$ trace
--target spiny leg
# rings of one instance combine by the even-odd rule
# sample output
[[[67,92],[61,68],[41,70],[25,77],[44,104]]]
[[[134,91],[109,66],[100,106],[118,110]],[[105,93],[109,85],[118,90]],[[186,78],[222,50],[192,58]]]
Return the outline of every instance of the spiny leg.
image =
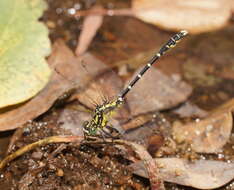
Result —
[[[104,128],[108,129],[109,132],[105,131],[111,136],[112,139],[119,139],[122,135],[117,129],[110,125],[108,125]]]
[[[112,138],[112,135],[106,131],[102,128],[100,129],[101,133],[101,134],[104,140],[105,136],[105,135],[109,137],[110,138]]]

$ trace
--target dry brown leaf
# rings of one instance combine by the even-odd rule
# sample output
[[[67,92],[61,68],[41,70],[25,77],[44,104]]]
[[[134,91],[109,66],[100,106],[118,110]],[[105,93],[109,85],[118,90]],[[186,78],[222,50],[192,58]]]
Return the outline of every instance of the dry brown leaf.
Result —
[[[232,130],[233,120],[231,111],[233,110],[234,104],[233,98],[230,101],[220,107],[209,114],[205,119],[185,124],[184,125],[175,121],[173,128],[173,135],[175,139],[179,142],[183,142],[184,141],[190,143],[193,150],[197,152],[210,153],[214,153],[219,151],[225,145],[229,138]]]
[[[225,26],[228,22],[231,17],[232,13],[234,9],[234,4],[232,0],[186,0],[188,1],[180,0],[174,0],[173,3],[169,0],[133,0],[132,5],[132,9],[110,9],[88,10],[80,11],[76,13],[76,16],[84,16],[95,15],[99,16],[103,15],[114,16],[134,16],[144,21],[158,26],[164,29],[177,31],[182,30],[186,30],[194,34],[216,30]]]
[[[220,187],[226,184],[231,181],[234,177],[234,163],[228,163],[219,161],[203,160],[199,160],[192,162],[177,158],[159,158],[154,160],[158,164],[160,174],[164,181],[170,182],[182,185],[189,186],[200,189],[212,189]],[[148,177],[147,173],[142,162],[131,164],[131,168],[133,168],[135,174],[139,175],[143,177]]]
[[[130,146],[134,151],[140,158],[143,162],[144,166],[145,169],[146,167],[147,174],[148,174],[151,185],[151,189],[154,190],[165,190],[164,183],[163,185],[163,180],[161,180],[161,176],[159,174],[159,169],[157,166],[157,165],[154,160],[151,156],[146,150],[143,146],[140,145],[129,141],[125,141],[126,143],[126,145]]]
[[[123,138],[129,141],[136,142],[139,144],[143,145],[150,153],[152,155],[161,147],[166,136],[167,138],[171,130],[171,127],[170,122],[168,122],[162,114],[158,113],[159,114],[146,114],[135,117],[126,123],[121,125],[121,126],[125,131],[124,135],[123,133]]]
[[[194,116],[203,118],[203,117],[207,116],[208,112],[200,108],[196,105],[191,102],[187,101],[189,102],[185,102],[184,104],[177,108],[172,111],[177,114],[181,117],[194,117]]]
[[[132,3],[132,7],[136,17],[142,20],[156,25],[162,28],[169,30],[173,30],[177,31],[183,29],[195,34],[209,31],[216,30],[226,25],[228,21],[231,16],[231,6],[232,0],[174,0],[173,2],[170,0],[134,0]]]
[[[148,146],[148,142],[151,137],[155,135],[156,131],[160,132],[159,131],[159,126],[155,124],[145,124],[145,126],[134,125],[135,129],[131,129],[131,130],[126,132],[124,135],[124,139],[128,140],[129,141],[136,142],[146,147]],[[162,134],[159,135],[163,136]]]
[[[91,114],[87,112],[83,112],[76,110],[72,109],[68,109],[67,108],[63,109],[59,117],[58,122],[59,123],[59,127],[63,129],[64,131],[65,132],[70,135],[72,134],[73,135],[82,136],[83,134],[83,129],[82,127],[84,122],[90,120]]]
[[[135,129],[137,127],[142,126],[147,123],[147,122],[152,120],[153,116],[149,115],[141,115],[137,116],[135,118],[131,119],[126,123],[122,124],[122,128],[126,131]],[[134,135],[132,136],[135,138],[139,138],[139,135],[138,137]],[[140,138],[142,138],[141,136]]]
[[[98,30],[101,26],[103,21],[103,16],[99,15],[89,15],[85,17],[82,30],[80,35],[79,38],[77,47],[75,52],[77,56],[81,55],[86,52],[92,40],[96,34]],[[94,11],[102,8],[98,7],[94,7],[94,8],[89,11]]]
[[[180,79],[179,75],[175,75],[171,77],[169,77],[157,70],[153,68],[147,72],[142,78],[134,87],[127,97],[128,102],[132,115],[136,115],[147,112],[159,110],[166,109],[173,107],[186,100],[191,93],[193,89],[187,84]]]
[[[0,115],[0,131],[10,130],[19,127],[26,122],[33,119],[48,110],[58,98],[68,91],[75,87],[84,87],[90,79],[87,75],[86,69],[82,66],[81,61],[85,61],[87,63],[86,66],[92,75],[94,76],[103,69],[99,67],[96,67],[95,63],[88,64],[94,60],[94,57],[88,53],[77,59],[73,54],[71,50],[67,47],[63,41],[57,41],[53,47],[53,51],[48,61],[51,68],[56,69],[53,74],[51,79],[48,85],[35,97],[27,102],[16,107],[11,107],[6,110],[1,110]]]

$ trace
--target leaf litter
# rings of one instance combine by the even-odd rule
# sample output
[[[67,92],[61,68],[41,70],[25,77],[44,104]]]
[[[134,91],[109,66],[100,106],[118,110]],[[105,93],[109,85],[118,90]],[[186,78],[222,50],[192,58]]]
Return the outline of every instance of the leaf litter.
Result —
[[[24,149],[19,149],[20,154],[16,152],[16,156],[17,155],[24,153],[25,149],[26,150],[28,151],[32,149],[29,147],[34,147],[33,145],[35,144],[31,144],[31,145],[24,147],[22,148]],[[151,172],[154,176],[155,174],[156,168],[154,169],[152,169],[153,168],[156,166],[152,167],[152,163],[151,162],[153,161],[148,162],[144,161],[149,164],[149,168],[150,168],[153,170]],[[155,178],[156,182],[151,183],[151,184],[153,188],[155,183],[157,185],[159,178],[151,177],[150,179],[153,180]],[[64,137],[60,136],[58,137],[51,137],[53,139],[57,139],[55,138],[61,139],[63,140],[59,140],[59,142],[67,142],[62,138]],[[49,143],[47,144],[51,143],[50,138],[50,136],[48,139],[41,140],[43,141],[42,142],[46,142],[46,144]],[[5,162],[6,164],[9,160],[8,156],[6,159],[7,160],[2,161],[2,166],[5,166]],[[41,142],[41,141],[39,141],[35,143],[37,146],[41,144]],[[147,158],[144,158],[144,155],[142,158],[143,160]],[[12,159],[14,159],[14,157],[9,157]],[[53,141],[51,141],[55,143],[56,141],[57,140]],[[60,123],[61,123],[61,121],[57,122]],[[66,137],[64,138],[69,138],[70,137]],[[76,126],[78,125],[74,125],[74,127]],[[22,180],[24,180],[23,177]],[[59,45],[61,45],[60,43]],[[76,116],[77,118],[77,115]],[[63,124],[63,121],[62,122]]]
[[[170,182],[193,187],[199,189],[214,189],[222,186],[231,181],[234,177],[234,164],[225,162],[208,160],[199,160],[191,162],[187,160],[176,158],[156,158],[155,161],[159,168],[159,172],[164,180]],[[135,171],[136,175],[137,174],[143,177],[149,177],[141,161],[140,163],[135,163],[129,166]]]
[[[91,15],[102,16],[100,15],[117,16],[134,16],[139,19],[145,22],[153,24],[165,30],[173,31],[186,30],[193,34],[196,34],[213,31],[217,30],[226,26],[231,17],[233,10],[233,4],[232,0],[224,0],[226,1],[216,0],[212,1],[208,0],[187,0],[189,1],[178,0],[174,1],[172,5],[170,0],[133,0],[131,8],[119,9],[110,9],[88,10],[78,11],[75,14],[76,17]]]
[[[6,163],[7,163],[13,159],[17,156],[18,156],[30,150],[36,146],[42,145],[41,144],[41,142],[45,142],[47,144],[54,142],[55,143],[57,138],[58,139],[63,139],[64,138],[61,136],[57,137],[51,137],[53,140],[51,141],[50,142],[50,136],[49,139],[43,139],[42,141],[38,141],[33,144],[27,145],[29,146],[24,146],[23,148],[18,150],[18,152],[13,153],[13,156],[11,155],[1,162],[1,167],[4,167]],[[54,63],[54,65],[56,69],[56,75],[57,75],[67,82],[71,80],[72,79],[75,81],[72,77],[71,73],[69,72],[70,70],[65,69],[63,74],[61,71],[60,65],[55,64],[57,60],[60,64],[64,58],[63,59],[59,59],[62,57],[51,56],[50,60],[52,60],[52,66]],[[152,184],[151,182],[152,187],[156,186],[162,186],[162,182],[159,182],[159,178],[157,177],[153,177],[156,173],[153,172],[156,170],[156,166],[154,166],[155,169],[152,170],[152,167],[149,167],[152,171],[151,170],[152,176]],[[57,51],[61,51],[61,49],[63,53],[62,55],[68,50],[65,48],[62,49],[62,43],[61,41],[56,44],[55,45],[55,51],[56,53],[56,47],[60,47]],[[146,161],[147,165],[149,164],[149,166],[153,166],[151,162],[152,161]],[[64,121],[60,120],[58,120],[58,124],[62,123],[63,125],[64,123]],[[104,78],[101,82],[107,81],[108,80]],[[71,58],[70,58],[73,62],[74,60],[70,53]],[[68,78],[65,80],[65,78],[64,78],[66,75],[67,74]],[[66,60],[70,60],[66,57],[65,55]],[[71,98],[74,99],[75,95]],[[118,85],[121,86],[121,83]],[[144,160],[144,157],[141,158]],[[116,82],[115,80],[115,84],[117,84]],[[87,94],[86,96],[83,97],[87,97]],[[69,73],[69,75],[68,75],[67,73]],[[72,85],[74,85],[73,82]],[[71,88],[71,86],[68,87]],[[91,95],[93,93],[92,91]],[[111,92],[110,90],[109,93]],[[55,141],[53,141],[54,140],[55,138]]]
[[[216,30],[226,25],[231,16],[231,6],[232,1],[228,0],[225,1],[217,0],[212,1],[208,0],[191,0],[187,1],[179,0],[173,1],[173,5],[170,0],[158,0],[154,1],[142,0],[134,0],[132,7],[135,12],[136,16],[146,22],[154,24],[164,29],[177,31],[183,29],[188,30],[189,32],[194,34]]]
[[[176,140],[181,143],[181,142],[185,141],[191,144],[191,146],[196,152],[211,153],[215,153],[220,151],[223,146],[227,143],[230,138],[233,126],[233,118],[232,113],[234,105],[233,102],[233,98],[213,111],[212,110],[206,118],[185,124],[177,123],[175,122],[173,126],[173,135]]]
[[[90,79],[91,78],[87,77],[86,70],[82,66],[81,62],[85,60],[89,62],[93,62],[92,56],[88,54],[83,56],[82,59],[77,58],[73,55],[72,51],[68,49],[62,41],[59,41],[54,44],[52,53],[48,61],[50,66],[54,71],[51,79],[49,83],[37,96],[25,103],[17,107],[12,107],[2,111],[0,115],[0,122],[1,126],[0,129],[1,131],[13,129],[19,127],[26,122],[35,118],[48,110],[54,103],[57,99],[67,93],[72,89],[79,88],[77,87],[83,88]],[[94,67],[94,63],[91,65],[88,63],[87,66],[91,74],[94,75],[99,72],[105,68],[98,67]],[[68,63],[71,66],[66,67]],[[89,67],[93,67],[92,71]]]
[[[18,170],[14,167],[14,163],[17,163],[22,166],[22,162],[19,161],[23,159],[29,160],[28,163],[24,161],[24,165],[25,164],[32,168],[36,168],[30,172],[30,171],[19,174],[19,176],[23,176],[20,181],[21,187],[24,188],[23,184],[29,184],[33,187],[39,187],[37,186],[39,185],[35,186],[35,180],[37,180],[36,174],[37,175],[41,173],[46,174],[47,174],[47,171],[51,172],[54,174],[50,176],[47,176],[47,179],[41,179],[45,181],[40,181],[39,183],[41,188],[44,183],[44,187],[47,186],[47,188],[56,187],[58,183],[56,182],[60,181],[59,177],[63,177],[67,180],[67,174],[69,174],[65,171],[68,171],[73,174],[71,175],[69,180],[68,181],[74,184],[74,180],[71,180],[72,175],[74,174],[73,179],[81,179],[81,182],[78,184],[76,184],[76,188],[84,188],[88,186],[88,184],[92,184],[92,180],[90,180],[91,177],[95,179],[94,182],[101,186],[100,179],[95,174],[99,175],[96,170],[103,172],[102,171],[109,173],[114,174],[114,170],[108,172],[104,170],[100,170],[100,167],[102,164],[99,165],[101,162],[100,157],[100,153],[101,155],[105,155],[107,156],[101,157],[102,160],[105,161],[109,159],[113,159],[116,155],[121,155],[126,158],[130,155],[125,155],[131,153],[130,149],[124,154],[122,151],[122,149],[118,149],[118,145],[117,147],[113,146],[109,146],[103,145],[104,146],[96,145],[92,145],[90,149],[86,147],[84,152],[87,151],[86,153],[82,159],[76,161],[74,157],[70,158],[67,154],[65,156],[66,152],[75,153],[75,152],[74,148],[69,147],[74,145],[70,144],[66,145],[61,148],[60,149],[60,145],[49,144],[49,145],[44,146],[40,149],[41,148],[37,147],[31,156],[30,152],[23,155],[16,160],[11,163],[6,169],[7,171],[14,171],[13,173]],[[49,120],[45,122],[46,127],[43,127],[43,123],[42,125],[39,124],[35,126],[32,123],[31,129],[24,128],[23,133],[22,132],[23,137],[15,142],[15,146],[11,150],[12,153],[20,147],[23,147],[28,144],[32,143],[42,138],[44,138],[47,136],[62,135],[66,134],[68,136],[70,128],[67,132],[63,127],[62,129],[58,126],[60,126],[65,122],[66,122],[66,117],[64,117],[65,119],[59,121],[61,114],[56,112],[52,110],[48,113],[52,112],[53,117],[58,117],[55,122],[51,124],[51,122],[48,115],[47,114],[43,116],[45,120]],[[64,158],[64,154],[67,161],[68,159],[72,165],[73,162],[75,165],[85,160],[83,158],[87,158],[88,161],[89,159],[88,166],[89,170],[90,168],[89,174],[85,173],[83,173],[83,180],[81,174],[77,175],[79,172],[79,170],[84,171],[87,166],[83,167],[79,164],[79,169],[76,171],[77,168],[70,168],[65,165],[56,157],[51,157],[51,155],[49,160],[53,160],[51,162],[47,160],[44,160],[44,157],[47,157],[49,154],[54,155],[63,155],[62,157]],[[224,184],[231,180],[234,177],[228,177],[227,172],[226,172],[221,180],[216,183],[213,182],[212,186],[219,185],[222,183]],[[171,181],[175,183],[196,187],[201,184],[196,185],[197,182],[190,182],[189,178],[190,179],[193,179],[193,177],[189,177],[187,181],[183,183],[179,180]],[[77,115],[76,111],[77,112],[81,113],[78,106],[78,112],[76,106],[70,105],[69,111],[73,113],[75,117]],[[157,138],[154,133],[154,136],[149,136],[149,138],[153,144],[150,145],[152,146],[157,142]],[[142,155],[145,155],[141,152],[139,153],[144,157],[141,159],[145,160],[150,159],[149,163],[152,163],[152,158],[145,156]],[[69,74],[67,77],[66,75],[62,75],[60,76],[64,79],[68,79],[65,81],[72,81]],[[155,167],[148,167],[154,171],[151,172],[157,171],[157,167],[160,167],[160,163],[153,166]],[[102,182],[109,184],[109,178],[105,178],[106,177],[103,175],[101,179],[106,179]],[[144,118],[141,126],[138,128],[144,128],[144,123],[148,121],[148,119],[144,121]],[[99,166],[95,168],[90,167],[90,163],[93,165],[97,164]],[[58,69],[56,74],[62,74],[62,69]],[[138,184],[138,189],[143,189],[143,187],[141,183]],[[131,129],[135,129],[134,125],[137,125],[132,123],[132,127],[130,124],[129,128]],[[102,168],[108,168],[106,164],[110,164],[108,160],[103,166],[105,166]],[[73,80],[72,85],[70,86],[77,85],[78,82]],[[160,176],[159,179],[156,175],[156,185],[158,180],[161,184]],[[130,159],[126,159],[128,160],[122,159],[127,162],[126,166],[129,165],[129,160],[132,160]],[[83,148],[82,150],[78,150],[78,154],[76,155],[82,154]],[[96,68],[96,67],[91,68],[87,69],[89,72]],[[181,173],[176,170],[174,174],[178,175]],[[118,182],[121,184],[126,184],[126,181],[121,181],[123,182]],[[119,170],[125,170],[126,172],[126,167],[125,166]],[[95,158],[91,159],[90,154],[91,156],[93,152],[94,157]],[[219,174],[223,167],[220,167],[221,169],[216,172]],[[36,132],[36,130],[41,130],[41,134]],[[69,100],[70,101],[74,101],[74,96]],[[173,172],[173,165],[169,167]],[[92,67],[92,64],[84,64],[86,65]],[[154,182],[154,178],[151,177],[150,180]],[[46,184],[46,180],[50,181],[51,184],[47,183]],[[94,89],[91,93],[92,94],[96,93]],[[143,150],[147,148],[144,144],[145,147],[141,147]],[[95,152],[99,153],[96,157],[94,152]],[[11,172],[10,172],[6,174],[8,175],[12,175]],[[84,103],[89,100],[84,99]],[[74,113],[72,109],[74,109],[74,107],[76,112]],[[138,117],[142,116],[143,117],[145,113],[141,114],[143,115],[138,116]],[[151,183],[151,187],[154,187],[152,186],[155,183]],[[228,165],[227,168],[230,169],[230,165]],[[215,178],[211,178],[211,183],[212,181]],[[24,139],[28,136],[28,140]],[[105,149],[109,148],[112,150],[107,150]],[[79,116],[80,119],[84,116]],[[161,134],[157,137],[162,137]],[[78,148],[76,143],[75,148]],[[112,149],[117,148],[117,151]],[[182,158],[177,160],[182,161]],[[153,173],[158,175],[158,172]],[[167,179],[161,178],[165,181]],[[36,164],[36,163],[42,163],[37,165]],[[94,57],[89,55],[88,57]],[[92,83],[90,83],[90,86],[92,86]],[[230,111],[230,108],[226,109]],[[155,130],[157,130],[157,127],[155,127]],[[198,188],[201,188],[203,184]],[[54,154],[51,154],[52,153],[50,152],[54,152]],[[209,160],[203,160],[206,161],[211,161]],[[206,170],[210,171],[209,168]],[[167,172],[165,175],[168,176]],[[128,175],[127,180],[130,176]],[[85,75],[85,80],[87,79]],[[19,141],[24,141],[23,143]],[[75,127],[75,124],[72,125]],[[43,133],[46,132],[46,135]],[[113,153],[110,155],[107,154]],[[40,156],[40,155],[44,155],[45,156]],[[107,78],[104,80],[108,80]],[[61,112],[64,110],[60,110]],[[206,167],[202,167],[200,168],[204,168]],[[121,179],[123,178],[119,178],[119,180]],[[186,97],[185,100],[183,101],[186,101]],[[208,185],[211,184],[210,182]],[[135,188],[137,189],[136,185]],[[87,87],[87,85],[84,86]],[[214,165],[216,165],[215,162]],[[151,164],[148,165],[151,166]],[[138,140],[141,138],[137,139]],[[80,156],[75,156],[78,157]],[[40,160],[39,162],[37,161]],[[60,167],[63,166],[65,167]],[[75,172],[70,172],[73,171]],[[161,177],[163,176],[162,174]],[[116,179],[118,178],[113,178]]]

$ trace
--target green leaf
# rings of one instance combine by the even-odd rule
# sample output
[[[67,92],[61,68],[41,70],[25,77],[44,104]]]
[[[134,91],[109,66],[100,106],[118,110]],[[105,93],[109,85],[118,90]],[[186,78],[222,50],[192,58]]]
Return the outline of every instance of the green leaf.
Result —
[[[38,21],[38,19],[46,8],[47,7],[44,1],[40,0],[0,0],[0,108],[26,101],[27,100],[37,94],[48,82],[51,72],[46,62],[44,57],[49,55],[50,51],[50,42],[48,38],[48,30],[43,24]]]

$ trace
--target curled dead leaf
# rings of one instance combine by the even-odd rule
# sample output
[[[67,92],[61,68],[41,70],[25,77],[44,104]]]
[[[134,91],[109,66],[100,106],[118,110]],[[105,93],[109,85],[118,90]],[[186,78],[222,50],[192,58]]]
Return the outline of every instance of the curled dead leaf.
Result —
[[[176,0],[173,1],[169,0],[134,0],[132,3],[132,7],[135,12],[136,17],[146,22],[151,23],[168,30],[179,30],[184,29],[192,33],[200,33],[219,29],[227,24],[227,22],[231,16],[231,6],[232,1],[230,0]]]
[[[161,176],[159,174],[159,169],[153,158],[151,156],[146,150],[144,147],[138,144],[128,141],[122,141],[125,142],[125,145],[130,146],[133,150],[140,158],[143,161],[144,167],[145,168],[149,178],[151,185],[151,189],[154,190],[165,190],[164,183],[163,185],[163,180],[161,180]]]
[[[205,119],[199,120],[185,124],[186,125],[180,124],[182,123],[175,122],[173,128],[173,135],[175,139],[179,142],[183,142],[184,141],[191,144],[192,149],[197,152],[210,153],[214,153],[218,151],[225,145],[229,138],[232,130],[233,120],[231,111],[233,108],[233,100],[230,100],[229,102],[223,105],[219,108],[210,113]]]
[[[182,185],[189,186],[200,189],[214,189],[222,186],[226,184],[231,181],[234,177],[234,163],[228,163],[219,161],[203,160],[199,160],[192,162],[183,159],[175,158],[159,158],[154,160],[157,163],[161,177],[166,181]],[[148,177],[146,170],[142,162],[138,162],[131,165],[131,167],[134,171],[134,173],[143,177]]]

